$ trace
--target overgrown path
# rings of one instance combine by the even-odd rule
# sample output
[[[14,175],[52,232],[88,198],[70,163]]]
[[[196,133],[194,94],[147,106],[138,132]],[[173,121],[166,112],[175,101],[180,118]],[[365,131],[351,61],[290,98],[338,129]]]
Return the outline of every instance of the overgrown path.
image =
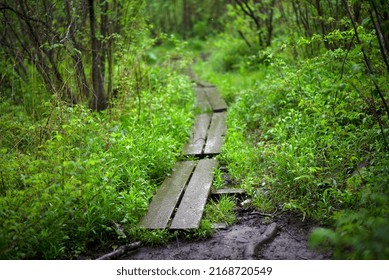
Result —
[[[123,260],[236,260],[259,259],[284,260],[314,260],[329,259],[331,255],[316,252],[309,249],[307,242],[307,236],[310,230],[313,225],[302,221],[291,214],[286,214],[282,216],[276,217],[269,224],[269,219],[263,216],[254,209],[248,209],[238,206],[236,210],[237,220],[235,224],[227,228],[217,230],[210,238],[198,240],[180,238],[163,246],[144,246],[140,247],[136,250],[129,250],[119,258]],[[276,221],[277,227],[277,231],[274,233],[274,221]]]
[[[291,214],[273,215],[260,213],[256,209],[243,207],[246,198],[242,190],[229,187],[211,192],[211,188],[215,169],[219,167],[219,163],[215,158],[221,151],[227,129],[226,124],[226,115],[227,105],[220,96],[215,86],[198,81],[196,77],[192,75],[192,80],[196,81],[196,100],[200,113],[196,118],[192,131],[192,136],[182,151],[188,158],[176,164],[171,175],[166,178],[152,200],[147,213],[141,221],[140,226],[150,229],[163,229],[180,230],[195,229],[199,227],[205,205],[210,195],[215,196],[222,194],[236,195],[237,205],[235,209],[237,220],[235,224],[229,227],[221,225],[213,225],[218,229],[213,236],[205,240],[177,240],[161,247],[142,246],[140,242],[121,247],[116,251],[103,256],[102,259],[118,258],[123,259],[150,259],[154,260],[199,259],[328,259],[331,255],[311,251],[308,246],[307,236],[314,225],[308,222],[303,222]],[[228,174],[224,174],[224,186],[230,186]]]
[[[171,175],[166,178],[150,203],[148,211],[141,221],[140,226],[149,229],[195,229],[199,227],[201,218],[203,214],[206,202],[210,193],[214,175],[214,171],[220,163],[213,157],[221,153],[221,148],[224,142],[227,128],[226,123],[226,113],[227,107],[226,103],[220,95],[215,86],[206,84],[196,81],[196,100],[197,106],[201,113],[197,116],[192,130],[192,134],[189,141],[185,146],[183,152],[189,159],[185,161],[177,162]]]

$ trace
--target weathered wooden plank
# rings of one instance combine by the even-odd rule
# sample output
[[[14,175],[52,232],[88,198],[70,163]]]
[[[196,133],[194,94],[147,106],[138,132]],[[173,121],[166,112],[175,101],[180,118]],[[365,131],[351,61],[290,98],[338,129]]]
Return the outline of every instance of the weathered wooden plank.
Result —
[[[205,88],[212,88],[216,87],[215,85],[204,81],[199,80],[198,79],[197,84]]]
[[[164,229],[167,225],[187,183],[188,180],[196,164],[194,161],[185,161],[176,163],[171,176],[166,177],[160,188],[158,189],[149,206],[148,211],[141,221],[140,226],[150,229]]]
[[[172,229],[191,229],[198,228],[211,187],[214,175],[214,170],[218,165],[218,161],[215,159],[201,159],[198,163],[196,168],[189,183],[170,227]]]
[[[209,126],[211,119],[211,115],[207,114],[201,114],[196,117],[195,123],[192,129],[192,135],[189,141],[184,147],[183,151],[185,155],[200,155],[202,154],[206,139]]]
[[[243,189],[227,188],[222,188],[224,189],[219,189],[212,191],[212,195],[240,195],[245,194],[245,191]]]
[[[196,82],[197,79],[198,81],[198,79],[192,68],[189,68],[187,71],[187,73],[188,75],[191,80],[191,81]]]
[[[192,68],[189,68],[187,72],[188,76],[190,77],[191,81],[195,82],[198,85],[204,87],[214,87],[216,86],[207,82],[201,81]]]
[[[206,143],[203,154],[204,153],[205,155],[212,154],[218,154],[221,152],[221,148],[224,143],[226,131],[227,130],[226,119],[226,112],[221,112],[219,113],[214,113],[212,117],[210,127],[208,131]]]
[[[223,98],[220,95],[216,87],[208,87],[204,89],[207,95],[209,103],[210,103],[213,111],[216,112],[221,112],[227,110],[227,105]]]
[[[227,229],[228,225],[225,223],[214,223],[213,225],[212,223],[212,228],[218,230],[223,230]]]
[[[211,112],[212,110],[211,104],[209,102],[207,95],[205,91],[202,87],[197,87],[195,88],[196,94],[196,106],[203,112]]]

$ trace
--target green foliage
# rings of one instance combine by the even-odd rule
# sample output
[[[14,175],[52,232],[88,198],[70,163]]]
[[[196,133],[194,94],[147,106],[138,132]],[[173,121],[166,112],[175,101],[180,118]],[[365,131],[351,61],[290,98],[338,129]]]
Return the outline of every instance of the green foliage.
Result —
[[[203,39],[216,34],[216,33],[222,29],[222,25],[220,19],[224,15],[226,8],[225,1],[223,0],[206,1],[184,0],[166,0],[160,1],[155,0],[147,2],[146,12],[151,15],[148,19],[152,28],[152,32],[156,35],[162,32],[163,33],[175,34],[184,39],[195,38]]]
[[[129,231],[130,236],[135,240],[139,240],[143,242],[145,245],[150,246],[158,246],[167,244],[175,235],[170,233],[168,230],[153,230],[151,231],[147,229],[136,227],[132,227]]]
[[[209,60],[194,66],[202,79],[216,84],[229,104],[226,142],[220,157],[232,177],[251,196],[253,205],[265,211],[284,209],[321,221],[329,228],[320,228],[311,235],[311,242],[314,247],[330,246],[336,258],[373,259],[388,259],[388,139],[389,113],[384,100],[388,98],[387,56],[384,32],[388,26],[383,13],[388,4],[376,2],[343,1],[346,5],[338,6],[336,1],[316,1],[314,5],[306,1],[235,1],[234,5],[222,1],[104,1],[93,8],[84,3],[42,1],[33,7],[26,1],[5,1],[1,13],[3,38],[1,42],[0,157],[0,259],[34,259],[72,258],[92,247],[109,243],[114,246],[123,241],[140,240],[151,245],[167,243],[174,235],[166,231],[146,231],[137,227],[155,190],[180,156],[183,144],[187,141],[194,114],[192,89],[188,78],[178,74],[193,64],[188,55],[204,51]],[[187,237],[204,238],[212,234],[214,222],[234,223],[234,200],[223,196],[219,201],[208,204],[199,230],[188,233]],[[93,89],[104,93],[96,99],[109,109],[99,113],[92,112],[85,107]],[[222,187],[221,172],[216,172],[215,187]],[[128,240],[114,227],[118,224],[123,228]],[[96,26],[95,37],[89,34],[94,20]],[[105,76],[96,85],[90,77]],[[208,42],[199,41],[224,30]],[[90,62],[101,60],[98,68]],[[88,13],[95,14],[93,21],[87,17]],[[160,44],[158,48],[149,49],[154,44]],[[180,37],[192,39],[188,43]],[[91,45],[98,47],[91,52]]]
[[[142,88],[140,100],[132,95],[120,95],[115,101],[110,110],[102,113],[94,113],[82,106],[67,107],[55,101],[46,104],[46,117],[35,123],[15,107],[8,113],[1,116],[0,184],[1,188],[0,207],[0,250],[2,259],[41,259],[68,258],[81,253],[95,244],[103,242],[120,242],[120,236],[114,231],[113,222],[121,224],[131,240],[139,237],[139,232],[129,230],[136,226],[139,220],[145,212],[152,194],[175,163],[188,136],[192,120],[193,95],[188,79],[173,72],[155,67],[148,69],[144,65],[149,87]],[[156,243],[167,235],[155,233],[141,238],[151,243]],[[135,85],[130,81],[126,89],[135,92]]]
[[[264,63],[257,60],[251,64],[246,63],[248,55],[240,52],[232,38],[231,45],[221,42],[216,37],[213,52],[208,63],[199,63],[198,68],[207,69],[201,71],[202,79],[215,83],[229,102],[227,135],[221,159],[227,166],[230,174],[252,198],[253,205],[269,212],[278,209],[290,210],[309,218],[319,220],[332,229],[321,229],[312,235],[312,244],[326,244],[334,250],[334,256],[338,258],[361,258],[368,259],[387,258],[387,239],[384,233],[387,229],[388,215],[387,188],[382,187],[388,185],[387,158],[388,119],[371,79],[364,69],[364,60],[359,46],[348,49],[321,50],[312,56],[296,61],[291,58],[295,53],[304,51],[304,44],[287,44],[265,51],[268,61]],[[374,65],[377,76],[373,78],[387,97],[388,90],[384,64],[380,56],[374,34],[370,30],[360,28],[360,35]],[[348,31],[334,32],[325,38],[335,43],[352,41],[353,32]],[[226,75],[221,67],[224,58],[239,66],[230,68]],[[323,36],[315,36],[305,42],[314,45],[318,41],[323,42]]]
[[[271,53],[267,50],[258,50],[247,47],[241,39],[231,36],[227,34],[222,34],[217,37],[217,39],[213,39],[213,42],[216,48],[223,49],[223,52],[215,53],[211,56],[210,61],[213,66],[215,71],[223,73],[234,71],[238,71],[242,73],[248,70],[256,70],[261,68],[271,62]]]
[[[206,207],[204,215],[204,219],[208,220],[212,223],[225,223],[229,225],[233,224],[235,222],[236,218],[235,214],[234,213],[235,204],[235,200],[232,198],[228,196],[221,196],[219,200],[215,201],[212,201],[206,205]]]
[[[203,239],[211,237],[212,235],[215,231],[213,227],[213,225],[211,221],[207,219],[203,218],[200,222],[200,227],[193,232],[194,233],[190,233],[185,237],[188,238]]]
[[[200,227],[193,231],[186,234],[185,238],[191,238],[202,239],[210,237],[215,231],[213,227],[214,223],[224,223],[228,225],[232,224],[236,221],[236,217],[234,211],[235,205],[236,203],[234,199],[228,196],[222,196],[219,200],[215,201],[211,201],[206,204],[205,208],[204,215],[200,223]]]
[[[214,171],[213,188],[217,189],[221,189],[223,186],[223,176],[222,178],[223,172],[219,169],[215,169]]]
[[[388,155],[380,155],[374,160],[379,163],[374,167],[368,167],[362,171],[359,175],[352,177],[358,177],[358,183],[350,178],[347,183],[348,188],[353,189],[363,187],[359,192],[359,197],[354,206],[355,211],[346,209],[338,212],[333,217],[335,222],[334,229],[326,229],[320,228],[315,230],[310,237],[310,245],[316,248],[333,248],[335,258],[346,259],[389,259],[389,248],[384,244],[388,244],[389,238],[387,233],[389,229],[388,223],[389,217],[389,201],[388,180],[387,176],[388,172],[389,160]]]

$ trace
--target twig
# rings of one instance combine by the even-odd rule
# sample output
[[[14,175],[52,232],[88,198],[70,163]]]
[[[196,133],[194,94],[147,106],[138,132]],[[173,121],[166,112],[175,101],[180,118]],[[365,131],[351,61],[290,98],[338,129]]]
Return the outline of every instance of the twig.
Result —
[[[73,22],[70,22],[69,27],[68,25],[67,31],[64,38],[59,41],[61,43],[63,43],[68,40],[68,39],[70,32]]]
[[[265,213],[257,211],[252,212],[250,215],[258,215],[262,216],[269,217],[273,218],[278,216],[286,212],[286,210],[282,210],[278,212],[277,213],[278,209],[276,209],[275,212],[271,213],[272,214],[266,213]]]
[[[252,47],[248,40],[246,38],[241,30],[238,30],[238,32],[241,37],[245,42],[247,46],[251,49]]]
[[[348,47],[347,52],[343,60],[342,67],[341,66],[341,71],[340,80],[342,80],[344,72],[344,68],[346,60],[351,49],[355,36],[355,34],[353,34],[353,36],[350,42]]]
[[[142,242],[138,241],[133,243],[124,245],[119,247],[119,248],[112,252],[104,255],[96,259],[99,260],[110,260],[115,259],[128,252],[136,249],[142,246]]]
[[[127,238],[127,237],[124,231],[121,227],[122,226],[114,221],[112,221],[113,225],[114,225],[115,229],[122,239],[123,238]]]

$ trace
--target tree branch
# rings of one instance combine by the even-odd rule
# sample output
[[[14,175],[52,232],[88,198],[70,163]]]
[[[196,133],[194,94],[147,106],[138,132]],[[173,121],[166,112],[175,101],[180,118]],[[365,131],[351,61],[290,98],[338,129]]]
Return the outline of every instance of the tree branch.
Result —
[[[139,241],[134,243],[121,246],[119,248],[112,252],[104,255],[96,259],[99,260],[109,260],[116,259],[129,251],[135,250],[136,249],[142,246],[142,243]]]
[[[353,27],[355,36],[359,45],[361,46],[361,50],[363,55],[366,66],[371,77],[375,74],[374,73],[369,59],[359,37],[356,24],[349,7],[348,5],[348,1],[346,0],[342,0],[343,4],[350,19]],[[372,78],[372,80],[376,89],[376,90],[379,95],[387,113],[389,118],[389,108],[384,97],[382,92],[377,82],[374,78]]]
[[[9,6],[4,4],[5,3],[0,3],[0,10],[8,10],[12,12],[17,15],[17,16],[25,21],[31,21],[39,23],[43,25],[47,28],[50,29],[50,28],[44,21],[31,17],[27,16],[27,15],[16,10]]]

